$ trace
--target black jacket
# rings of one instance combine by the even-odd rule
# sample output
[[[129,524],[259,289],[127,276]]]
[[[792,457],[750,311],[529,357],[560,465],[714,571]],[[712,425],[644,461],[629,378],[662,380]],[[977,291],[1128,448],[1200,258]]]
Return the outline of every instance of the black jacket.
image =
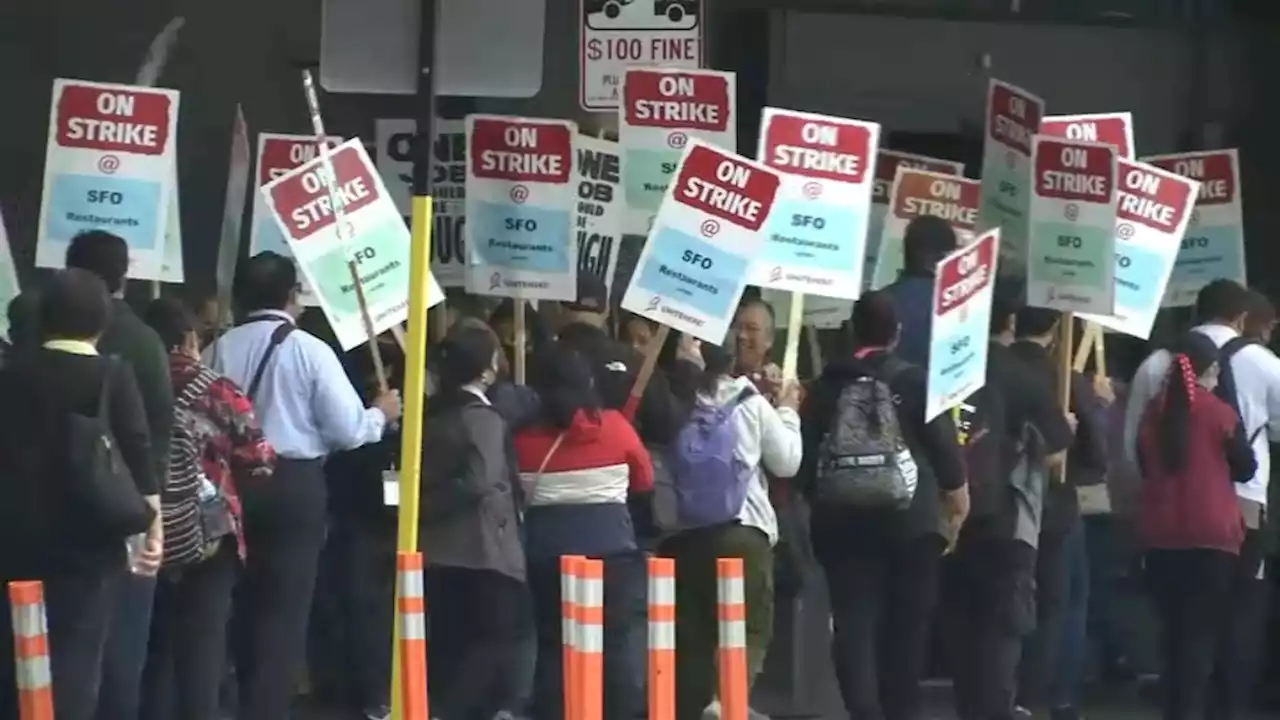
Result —
[[[27,572],[38,578],[47,572],[87,567],[102,568],[124,561],[124,545],[119,538],[105,538],[87,531],[84,524],[75,521],[75,503],[67,487],[38,479],[55,470],[52,459],[63,450],[61,424],[68,412],[96,417],[107,362],[103,358],[38,348],[23,351],[0,371],[0,469],[0,485],[0,575],[14,579],[13,572]],[[134,375],[117,362],[108,390],[110,394],[110,427],[116,446],[142,495],[158,495],[160,478],[156,476],[147,421]],[[57,529],[52,541],[33,547],[31,541],[11,535],[14,528],[47,525]]]
[[[1103,480],[1107,461],[1107,447],[1105,409],[1090,383],[1082,374],[1072,372],[1070,393],[1071,410],[1077,417],[1078,425],[1074,438],[1068,447],[1067,473],[1066,482],[1050,482],[1046,494],[1041,533],[1058,534],[1068,532],[1079,516],[1077,486],[1097,484]],[[1044,346],[1030,341],[1020,341],[1012,344],[1009,349],[1012,355],[1026,364],[1044,388],[1050,388],[1055,399],[1059,397],[1056,361]]]
[[[919,366],[908,364],[893,377],[889,385],[894,394],[904,439],[919,469],[918,484],[910,507],[906,512],[825,507],[813,501],[811,489],[815,478],[819,443],[829,431],[842,388],[851,381],[879,372],[890,355],[879,352],[861,360],[840,360],[829,363],[820,377],[812,385],[800,410],[804,454],[797,480],[811,500],[811,531],[815,553],[820,557],[841,551],[850,539],[873,537],[909,538],[937,532],[939,527],[941,493],[955,490],[965,485],[965,472],[954,423],[949,413],[943,413],[928,423],[924,422],[926,399],[926,372]]]
[[[644,360],[643,355],[624,343],[609,337],[603,329],[583,323],[573,323],[562,328],[558,341],[580,353],[590,362],[603,404],[606,408],[623,410]],[[642,397],[634,419],[637,430],[644,442],[651,444],[665,444],[675,437],[683,423],[688,411],[686,404],[679,401],[673,394],[667,380],[661,372],[654,372]]]

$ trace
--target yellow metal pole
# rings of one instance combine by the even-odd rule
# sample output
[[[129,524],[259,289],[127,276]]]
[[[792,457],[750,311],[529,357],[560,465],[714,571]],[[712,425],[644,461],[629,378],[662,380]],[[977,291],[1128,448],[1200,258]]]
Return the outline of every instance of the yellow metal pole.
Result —
[[[415,196],[412,202],[410,269],[410,290],[405,353],[405,371],[403,415],[401,423],[402,432],[397,551],[413,552],[418,551],[419,501],[422,461],[423,414],[425,409],[425,369],[428,320],[427,296],[432,222],[432,198],[428,196]],[[393,641],[391,696],[392,719],[402,720],[403,706],[400,655],[401,631],[397,607]],[[399,597],[398,577],[395,597]]]

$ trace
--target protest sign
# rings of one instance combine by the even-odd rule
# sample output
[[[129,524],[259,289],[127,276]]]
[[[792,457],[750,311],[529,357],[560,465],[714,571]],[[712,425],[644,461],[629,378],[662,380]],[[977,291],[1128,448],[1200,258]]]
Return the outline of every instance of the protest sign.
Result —
[[[927,383],[926,422],[962,402],[985,384],[992,297],[998,262],[999,230],[995,229],[982,234],[969,245],[952,253],[940,262],[935,273]]]
[[[763,241],[763,233],[781,185],[781,176],[768,167],[694,139],[688,143],[676,174],[675,183],[668,189],[622,301],[622,308],[714,344],[722,344],[744,289],[751,264]]]
[[[250,155],[249,132],[241,107],[237,105],[233,123],[229,165],[215,276],[215,283],[221,312],[229,319],[232,286],[242,238],[242,228],[245,209],[245,197],[249,182],[252,159]]]
[[[1195,207],[1199,183],[1152,166],[1120,158],[1117,162],[1117,223],[1115,233],[1115,309],[1109,314],[1080,314],[1081,318],[1136,337],[1147,339],[1155,322],[1185,232]]]
[[[1131,113],[1127,112],[1075,115],[1047,116],[1040,120],[1039,134],[1059,138],[1111,145],[1117,149],[1119,158],[1132,160],[1134,156],[1133,125]]]
[[[579,4],[580,40],[579,56],[581,60],[579,84],[579,102],[583,109],[596,112],[617,110],[619,103],[619,91],[626,68],[651,66],[696,69],[703,63],[702,20],[704,16],[702,0],[685,0],[660,2],[621,0],[582,0]]]
[[[1030,243],[1027,256],[1027,301],[1030,305],[1070,312],[1111,313],[1114,306],[1116,147],[1037,135],[1033,139],[1033,176]]]
[[[784,175],[760,252],[752,266],[752,283],[762,287],[853,300],[860,295],[866,235],[874,178],[875,152],[879,139],[879,124],[768,107],[764,108],[757,159]]]
[[[653,218],[662,202],[689,139],[698,139],[731,152],[736,150],[735,106],[736,102],[735,74],[702,70],[644,69],[628,68],[624,76],[623,105],[619,117],[619,139],[623,155],[622,170],[627,212],[624,229],[627,234],[648,235]]]
[[[315,137],[304,135],[265,133],[259,133],[258,140],[256,170],[256,187],[260,188],[303,164],[317,158],[319,149]],[[292,258],[292,250],[266,205],[266,197],[260,192],[254,192],[251,217],[249,255],[253,256],[269,250]],[[304,279],[302,297],[304,304],[311,306],[317,305],[317,301],[310,286]],[[339,136],[329,136],[328,143],[331,148],[336,147],[343,141]]]
[[[75,235],[90,230],[105,230],[125,238],[130,250],[130,278],[160,279],[176,190],[176,131],[179,97],[178,91],[60,79],[54,81],[35,265],[54,268],[63,267],[66,246]]]
[[[463,241],[463,229],[465,218],[466,128],[463,120],[436,119],[433,126],[434,131],[431,193],[432,197],[433,217],[431,271],[442,287],[462,287],[465,283],[466,258]],[[416,133],[416,123],[410,119],[379,119],[375,123],[377,165],[383,181],[401,214],[410,222],[413,172],[413,144]]]
[[[350,350],[368,341],[356,290],[348,263],[355,259],[374,333],[384,332],[406,320],[409,291],[410,235],[359,138],[343,143],[327,158],[334,169],[344,228],[339,229],[325,179],[324,158],[313,159],[267,183],[261,190],[265,203],[290,247],[344,350]],[[441,301],[445,297],[433,278],[429,278],[428,307]]]
[[[11,248],[9,244],[3,213],[0,211],[0,310],[0,337],[8,338],[9,330],[8,314],[7,310],[11,301],[20,294],[20,286]]]
[[[1142,161],[1199,182],[1199,195],[1168,284],[1163,304],[1167,307],[1192,305],[1200,289],[1213,280],[1223,278],[1246,284],[1240,172],[1238,150],[1230,149],[1182,153],[1147,157]]]
[[[890,203],[890,197],[899,167],[924,170],[945,175],[962,176],[964,172],[963,163],[882,148],[877,153],[871,211],[867,236],[864,287],[870,287],[877,263],[884,223]]]
[[[466,215],[465,229],[468,258],[466,289],[470,293],[538,300],[573,300],[576,296],[577,244],[571,235],[575,205],[574,142],[577,131],[575,123],[558,120],[472,114],[467,118]]]
[[[619,147],[616,143],[579,134],[576,151],[576,228],[578,273],[590,273],[602,278],[611,298],[620,246],[624,211],[621,194],[621,176]]]
[[[891,190],[891,208],[885,218],[881,237],[876,240],[880,246],[871,286],[880,289],[896,281],[904,265],[904,240],[907,226],[916,218],[925,215],[935,216],[947,221],[955,230],[963,246],[971,239],[976,228],[980,188],[980,181],[898,165],[898,173]]]
[[[1046,106],[1042,99],[1008,83],[991,78],[988,91],[979,213],[979,229],[1001,228],[1001,267],[1008,272],[1018,273],[1025,267],[1029,225],[1032,137],[1037,131]]]

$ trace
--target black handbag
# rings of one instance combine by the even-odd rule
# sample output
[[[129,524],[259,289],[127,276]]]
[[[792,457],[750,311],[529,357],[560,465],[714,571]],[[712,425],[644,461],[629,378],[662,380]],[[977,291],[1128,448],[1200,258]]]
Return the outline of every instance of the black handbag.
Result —
[[[105,536],[122,539],[148,531],[156,513],[139,492],[131,473],[124,462],[111,431],[111,409],[110,398],[113,378],[122,366],[113,359],[105,357],[96,416],[88,416],[72,411],[66,419],[65,438],[65,478],[77,516],[96,532]]]

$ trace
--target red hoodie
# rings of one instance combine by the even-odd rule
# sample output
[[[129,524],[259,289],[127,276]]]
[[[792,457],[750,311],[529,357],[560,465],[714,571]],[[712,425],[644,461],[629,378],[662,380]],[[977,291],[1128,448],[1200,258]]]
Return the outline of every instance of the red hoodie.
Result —
[[[1172,474],[1164,469],[1159,429],[1164,403],[1163,393],[1152,400],[1143,415],[1139,429],[1138,452],[1142,475],[1138,506],[1139,537],[1145,547],[1153,549],[1211,549],[1238,554],[1244,535],[1244,525],[1234,486],[1235,482],[1248,480],[1254,473],[1255,461],[1241,430],[1234,410],[1210,391],[1198,385],[1190,410],[1185,463],[1183,470]]]
[[[653,468],[649,454],[631,425],[620,411],[605,409],[592,416],[579,410],[558,447],[551,451],[562,431],[547,424],[537,425],[519,433],[514,440],[517,462],[529,507],[527,515],[527,553],[530,557],[581,554],[597,557],[635,548],[634,533],[626,503],[629,492],[647,492],[653,489]],[[546,462],[541,477],[534,478]]]

